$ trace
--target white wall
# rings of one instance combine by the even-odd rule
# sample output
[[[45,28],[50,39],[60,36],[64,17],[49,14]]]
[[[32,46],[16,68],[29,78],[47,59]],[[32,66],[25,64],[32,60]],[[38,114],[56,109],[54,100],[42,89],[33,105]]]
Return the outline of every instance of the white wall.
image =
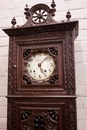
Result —
[[[60,21],[65,20],[65,16],[67,11],[69,10],[71,12],[72,16],[71,20],[79,20],[79,35],[75,41],[75,59],[76,77],[76,93],[78,97],[77,100],[77,118],[78,130],[87,130],[87,0],[55,0],[57,6],[56,7],[57,11],[56,13],[55,20]],[[50,7],[51,1],[51,0],[9,0],[0,0],[0,130],[6,130],[6,125],[7,125],[6,121],[7,113],[7,104],[5,96],[7,95],[7,80],[8,62],[8,45],[9,41],[8,36],[2,31],[2,27],[3,28],[11,27],[11,22],[10,24],[11,19],[15,16],[17,20],[17,25],[25,24],[23,23],[27,20],[25,20],[23,12],[24,12],[25,5],[28,4],[29,6],[30,7],[36,4],[41,3],[48,4]]]

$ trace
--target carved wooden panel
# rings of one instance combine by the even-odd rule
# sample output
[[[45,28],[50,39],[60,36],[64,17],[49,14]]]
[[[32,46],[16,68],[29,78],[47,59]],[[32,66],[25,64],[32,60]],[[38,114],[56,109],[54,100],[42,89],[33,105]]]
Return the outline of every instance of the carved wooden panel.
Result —
[[[49,98],[45,98],[33,97],[31,101],[31,98],[23,98],[19,99],[20,97],[17,99],[18,98],[14,98],[10,103],[11,107],[11,110],[9,105],[8,107],[9,109],[8,118],[10,122],[9,126],[8,124],[8,129],[11,130],[18,130],[16,129],[26,130],[30,129],[31,130],[48,130],[52,129],[57,130],[70,130],[68,129],[75,130],[76,128],[76,117],[75,106],[76,108],[75,99],[73,98],[66,98],[68,97],[62,98],[53,98],[55,97]],[[14,117],[12,114],[14,111]],[[13,128],[12,126],[11,124],[13,124]]]

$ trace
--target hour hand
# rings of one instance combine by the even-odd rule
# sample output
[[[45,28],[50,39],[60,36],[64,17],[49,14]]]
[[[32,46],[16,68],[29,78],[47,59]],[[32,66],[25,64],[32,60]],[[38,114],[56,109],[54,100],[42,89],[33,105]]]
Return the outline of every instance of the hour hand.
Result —
[[[41,67],[41,62],[40,64],[39,62],[38,67],[40,67],[40,71],[43,73],[44,73],[43,69]]]
[[[42,68],[40,66],[40,70],[44,75],[44,72]]]

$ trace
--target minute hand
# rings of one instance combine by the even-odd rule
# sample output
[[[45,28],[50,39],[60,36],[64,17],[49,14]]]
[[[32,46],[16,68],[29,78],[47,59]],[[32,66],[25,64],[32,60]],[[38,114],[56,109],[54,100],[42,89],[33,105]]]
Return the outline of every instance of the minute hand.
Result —
[[[43,59],[43,61],[39,64],[42,64],[48,57],[48,56]]]
[[[48,57],[48,56],[44,58],[43,61],[38,64],[38,67],[41,67],[41,65]]]

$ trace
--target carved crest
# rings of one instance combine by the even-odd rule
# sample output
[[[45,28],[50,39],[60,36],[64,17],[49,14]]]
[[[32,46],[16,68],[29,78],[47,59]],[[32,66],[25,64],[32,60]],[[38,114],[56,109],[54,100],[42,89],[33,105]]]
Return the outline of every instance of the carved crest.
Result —
[[[56,14],[54,14],[56,10],[55,9],[55,8],[50,9],[47,5],[43,4],[38,4],[34,6],[30,9],[29,10],[28,5],[26,5],[25,12],[24,13],[26,17],[27,21],[25,25],[23,26],[31,26],[40,25],[54,23],[56,22],[53,20],[53,16]]]
[[[54,0],[52,0],[51,7],[51,8],[45,4],[39,4],[35,5],[29,9],[28,4],[26,4],[26,6],[24,10],[25,10],[24,15],[25,13],[25,19],[26,17],[27,21],[22,27],[26,27],[33,26],[42,25],[46,24],[44,25],[48,24],[55,23],[57,22],[53,19],[53,16],[55,16],[56,9],[55,8],[56,4],[55,4]],[[15,17],[14,17],[11,22],[13,26],[11,27],[14,27],[16,23],[16,21]]]

